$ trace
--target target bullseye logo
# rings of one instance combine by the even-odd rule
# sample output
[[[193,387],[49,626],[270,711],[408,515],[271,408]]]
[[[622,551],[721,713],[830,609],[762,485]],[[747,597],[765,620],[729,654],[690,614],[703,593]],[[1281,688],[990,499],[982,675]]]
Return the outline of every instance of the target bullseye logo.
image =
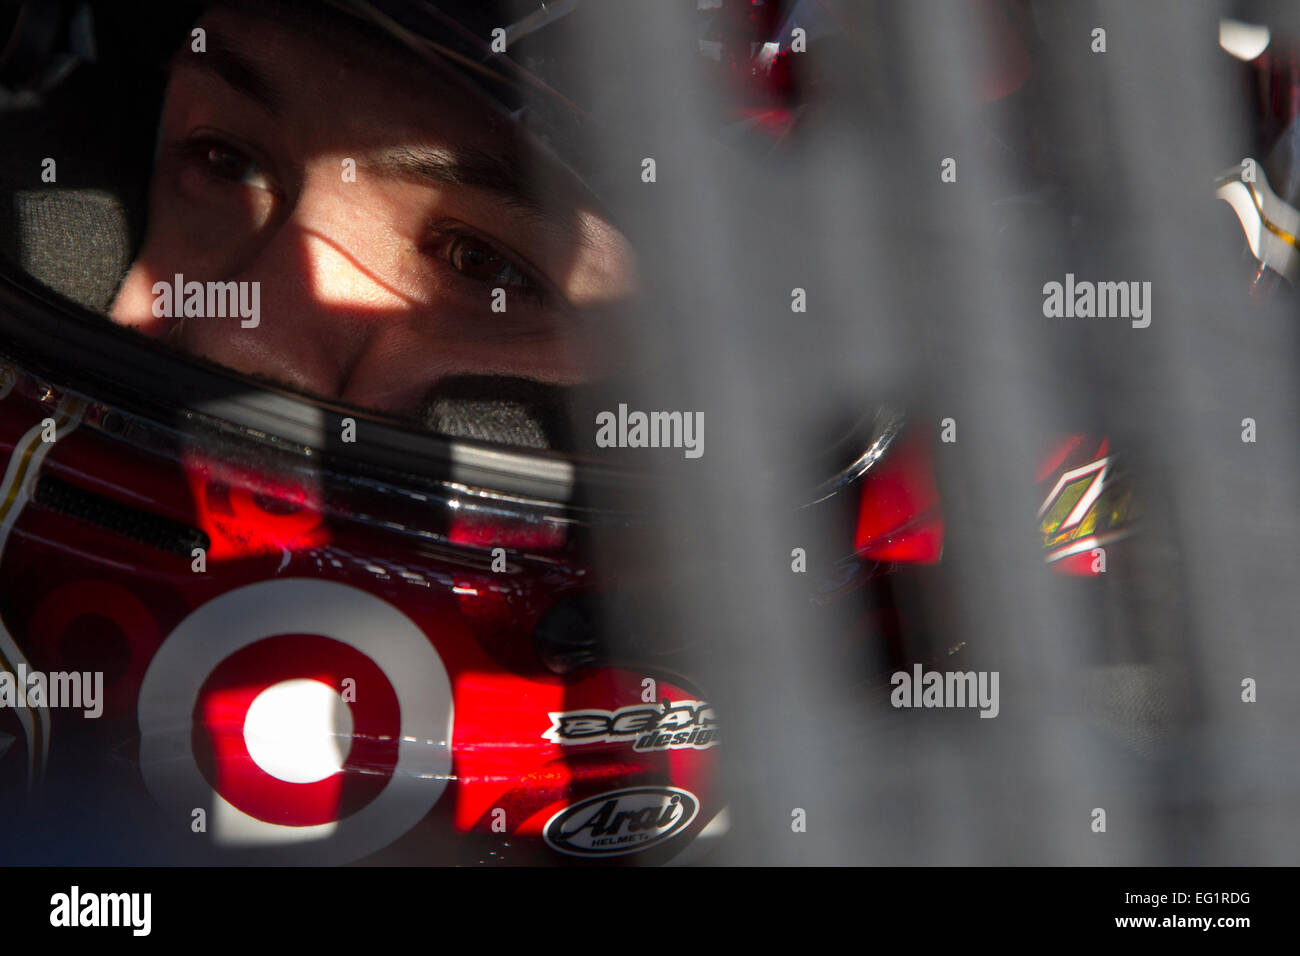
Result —
[[[292,679],[277,683],[259,693],[248,708],[244,721],[243,736],[250,757],[257,766],[275,778],[293,783],[315,783],[343,770],[353,731],[353,719],[342,695],[324,682],[313,679]]]
[[[231,805],[259,820],[302,827],[330,824],[356,812],[377,796],[390,778],[397,761],[401,729],[400,708],[391,684],[371,658],[343,642],[319,635],[297,634],[265,637],[229,655],[210,674],[199,690],[192,722],[192,748],[198,767],[212,789]],[[351,703],[344,700],[345,680],[348,684]]]
[[[335,863],[355,859],[382,848],[416,824],[441,796],[451,772],[452,697],[449,678],[439,655],[419,627],[382,598],[337,582],[291,579],[249,585],[216,598],[192,612],[169,636],[151,663],[140,692],[141,764],[148,787],[158,801],[188,814],[195,808],[207,809],[212,842],[223,848],[279,847],[292,862]]]

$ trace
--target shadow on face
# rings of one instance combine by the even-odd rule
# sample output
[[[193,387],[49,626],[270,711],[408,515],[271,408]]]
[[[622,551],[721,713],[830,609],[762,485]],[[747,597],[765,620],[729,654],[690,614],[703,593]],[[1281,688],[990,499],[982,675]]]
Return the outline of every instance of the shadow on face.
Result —
[[[410,58],[323,22],[314,29],[220,5],[196,24],[205,31],[202,51],[188,39],[171,61],[152,180],[145,241],[110,310],[112,319],[239,371],[270,379],[298,390],[386,413],[423,419],[440,383],[451,379],[500,377],[557,386],[591,383],[608,370],[616,355],[615,314],[636,294],[634,256],[625,238],[587,200],[576,181],[467,89]]]

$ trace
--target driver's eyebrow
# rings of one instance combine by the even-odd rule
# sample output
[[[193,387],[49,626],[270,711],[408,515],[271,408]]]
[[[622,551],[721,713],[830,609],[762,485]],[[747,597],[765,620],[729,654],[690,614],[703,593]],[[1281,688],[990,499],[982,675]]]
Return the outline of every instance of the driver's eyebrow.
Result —
[[[357,162],[381,178],[413,180],[435,185],[479,188],[526,219],[570,244],[590,246],[590,239],[573,212],[582,199],[562,185],[563,172],[546,170],[547,203],[540,200],[539,178],[544,168],[526,169],[509,152],[494,153],[468,146],[396,145],[373,151]],[[192,69],[210,73],[277,119],[284,118],[284,101],[264,69],[213,31],[208,32],[205,53],[193,53],[183,46],[169,62],[169,70]]]
[[[575,243],[588,244],[587,238],[578,225],[575,217],[564,215],[564,209],[573,207],[566,203],[544,203],[540,200],[537,177],[523,167],[508,153],[494,153],[470,147],[420,144],[388,147],[368,154],[360,161],[373,173],[382,178],[405,179],[432,184],[471,187],[490,193],[495,199],[536,223]]]
[[[282,103],[272,83],[261,68],[251,59],[237,51],[216,34],[209,34],[206,43],[206,51],[202,53],[191,53],[187,47],[182,47],[172,58],[168,65],[169,72],[180,69],[193,69],[211,73],[258,105],[274,118],[280,118],[282,111]]]

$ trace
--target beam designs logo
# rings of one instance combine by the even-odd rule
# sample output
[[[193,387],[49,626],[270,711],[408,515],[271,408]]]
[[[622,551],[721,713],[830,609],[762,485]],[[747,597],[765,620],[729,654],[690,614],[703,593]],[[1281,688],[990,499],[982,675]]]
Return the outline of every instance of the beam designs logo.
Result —
[[[719,742],[714,711],[709,704],[696,700],[682,700],[674,702],[665,700],[662,705],[631,705],[614,710],[590,709],[548,713],[553,725],[542,735],[545,740],[565,746],[605,743],[632,742],[635,752],[650,752],[688,748],[700,750],[708,749]]]

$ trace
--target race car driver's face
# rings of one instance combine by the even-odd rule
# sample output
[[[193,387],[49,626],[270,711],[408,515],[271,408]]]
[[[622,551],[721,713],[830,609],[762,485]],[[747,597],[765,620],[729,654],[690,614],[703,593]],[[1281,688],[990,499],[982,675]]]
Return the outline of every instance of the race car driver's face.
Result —
[[[415,414],[439,378],[456,375],[504,375],[563,385],[586,381],[598,373],[611,307],[628,298],[636,287],[633,260],[625,239],[581,200],[522,140],[513,125],[497,119],[458,87],[360,42],[350,45],[237,11],[218,9],[197,24],[206,31],[206,52],[194,52],[188,42],[174,57],[166,96],[144,245],[110,312],[115,319],[228,366],[318,394],[398,414]],[[243,282],[248,303],[258,282],[258,324],[239,316],[161,317],[155,283],[174,285],[178,273],[185,283]]]

